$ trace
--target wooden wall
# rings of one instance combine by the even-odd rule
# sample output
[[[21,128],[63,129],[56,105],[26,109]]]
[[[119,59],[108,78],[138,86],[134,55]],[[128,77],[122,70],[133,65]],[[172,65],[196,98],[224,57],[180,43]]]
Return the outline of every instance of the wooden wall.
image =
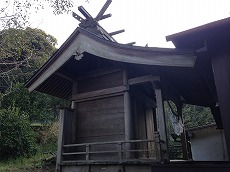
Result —
[[[124,115],[123,96],[121,95],[122,96],[111,97],[95,100],[84,102],[78,103],[78,107],[76,115],[77,115],[76,131],[77,139],[77,143],[85,143],[100,142],[107,141],[120,140],[124,138]]]
[[[84,77],[79,79],[74,87],[73,94],[73,98],[75,101],[75,108],[74,117],[70,115],[65,118],[65,128],[67,128],[65,134],[64,144],[73,144],[101,142],[114,141],[118,141],[125,140],[124,101],[124,92],[120,91],[118,95],[118,93],[112,93],[114,87],[116,92],[117,88],[123,88],[123,70],[108,70],[106,71],[98,71],[92,72]],[[91,151],[96,151],[117,150],[117,145],[99,145],[90,147]],[[111,160],[113,156],[117,158],[117,155],[109,154],[102,154],[98,155],[92,155],[90,158],[94,160],[107,159],[105,158],[109,156]],[[65,148],[65,152],[73,152],[85,151],[84,147],[76,149]],[[66,160],[77,159],[84,159],[86,156],[81,156],[66,156]],[[98,90],[101,94],[96,94]]]
[[[82,78],[83,79],[78,80],[78,84],[77,93],[83,93],[93,91],[100,90],[108,88],[112,88],[117,86],[121,86],[123,83],[123,79],[122,81],[123,75],[123,71],[121,70],[105,70],[104,73],[100,71],[100,72],[95,71],[94,74],[92,71],[91,74],[87,76]]]
[[[156,115],[155,114],[155,106],[156,102],[155,102],[153,94],[148,94],[149,92],[151,93],[151,89],[145,85],[141,85],[145,87],[145,89],[139,85],[137,86],[132,86],[130,87],[131,97],[131,105],[133,120],[133,139],[138,140],[154,140],[155,138],[155,134],[154,119]],[[154,145],[151,143],[139,143],[134,146],[138,149],[154,149]],[[136,153],[136,158],[143,158],[152,157],[155,155],[155,151],[148,154],[147,152],[143,152],[141,153]],[[146,89],[147,91],[148,93],[146,93]]]

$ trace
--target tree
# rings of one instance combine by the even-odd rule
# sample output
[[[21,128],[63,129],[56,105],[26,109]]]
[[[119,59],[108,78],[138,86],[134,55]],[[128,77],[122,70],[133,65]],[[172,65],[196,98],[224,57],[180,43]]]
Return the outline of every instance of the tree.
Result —
[[[185,105],[183,115],[184,113],[184,118],[186,130],[187,129],[195,127],[204,126],[210,124],[215,123],[215,121],[210,109],[211,108],[198,106],[190,105]]]
[[[15,83],[20,82],[25,82],[33,73],[36,70],[49,58],[56,49],[55,45],[58,41],[52,36],[39,29],[25,28],[27,29],[7,29],[0,32],[0,87],[0,91],[3,92],[7,88],[11,88]],[[6,94],[1,94],[1,97],[5,95]]]
[[[18,83],[13,86],[13,87],[5,91],[7,92],[9,91],[3,99],[2,98],[0,109],[7,109],[10,107],[16,107],[20,109],[20,112],[27,115],[30,122],[49,123],[56,120],[58,115],[57,106],[61,104],[64,106],[68,106],[69,105],[67,101],[47,95],[42,93],[36,92],[29,93],[27,89],[24,87],[23,83]]]
[[[0,26],[2,29],[13,28],[24,28],[28,26],[29,24],[29,18],[31,14],[31,12],[36,12],[48,6],[49,6],[53,9],[53,13],[56,14],[61,14],[70,12],[72,7],[73,7],[73,1],[69,0],[13,0],[13,2],[9,0],[5,0],[0,2],[0,7],[1,5],[0,12],[0,18],[1,26]]]
[[[22,156],[29,155],[35,153],[36,149],[35,148],[35,134],[30,126],[30,124],[27,115],[20,113],[20,112],[19,108],[12,107],[7,109],[0,110],[0,122],[1,120],[0,127],[1,134],[0,141],[0,159],[5,158],[18,156]]]
[[[34,72],[51,56],[56,49],[54,46],[56,43],[56,39],[52,36],[48,34],[41,30],[37,29],[25,28],[27,29],[10,29],[4,30],[0,32],[0,75],[1,86],[0,101],[0,109],[6,109],[10,107],[15,107],[19,108],[21,112],[28,115],[31,122],[39,121],[40,122],[48,122],[54,120],[56,116],[56,106],[63,102],[59,99],[40,93],[34,92],[30,94],[27,89],[23,85]]]

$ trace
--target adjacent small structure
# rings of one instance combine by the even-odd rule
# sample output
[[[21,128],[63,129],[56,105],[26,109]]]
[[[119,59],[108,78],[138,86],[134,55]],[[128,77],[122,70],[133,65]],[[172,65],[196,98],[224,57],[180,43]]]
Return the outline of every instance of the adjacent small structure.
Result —
[[[216,129],[216,124],[209,124],[209,125],[192,128],[186,131],[191,133],[192,134],[188,134],[192,136],[190,140],[191,144],[192,158],[195,161],[228,161],[227,149],[226,147],[225,136],[222,129]]]

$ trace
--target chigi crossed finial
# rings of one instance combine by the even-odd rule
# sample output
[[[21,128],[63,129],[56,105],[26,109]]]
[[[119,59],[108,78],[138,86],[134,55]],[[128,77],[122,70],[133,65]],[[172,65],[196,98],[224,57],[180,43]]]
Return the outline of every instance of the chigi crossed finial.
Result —
[[[125,32],[125,30],[124,29],[109,33],[102,28],[99,24],[98,22],[101,20],[108,18],[112,16],[111,14],[104,14],[107,9],[111,3],[113,1],[111,0],[107,0],[106,2],[99,12],[95,18],[94,18],[87,12],[83,6],[79,6],[78,9],[84,17],[85,18],[83,18],[74,12],[73,11],[72,16],[80,22],[79,26],[82,28],[83,28],[95,33],[99,33],[102,34],[105,39],[108,39],[114,42],[116,42],[116,41],[112,36]],[[128,45],[132,45],[136,43],[134,42],[130,43],[126,44]]]

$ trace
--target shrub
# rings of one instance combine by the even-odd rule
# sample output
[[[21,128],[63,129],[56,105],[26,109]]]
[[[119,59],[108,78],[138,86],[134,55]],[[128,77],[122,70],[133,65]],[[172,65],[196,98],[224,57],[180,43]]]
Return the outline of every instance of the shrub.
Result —
[[[0,157],[3,158],[7,158],[17,156],[27,156],[35,153],[36,152],[35,145],[35,134],[30,126],[30,124],[29,119],[27,115],[23,113],[20,113],[20,109],[18,108],[13,107],[6,109],[0,110]]]
[[[43,141],[44,151],[48,152],[49,151],[51,153],[56,153],[57,149],[58,132],[59,126],[57,121],[49,125],[49,127],[48,127],[43,135]]]

